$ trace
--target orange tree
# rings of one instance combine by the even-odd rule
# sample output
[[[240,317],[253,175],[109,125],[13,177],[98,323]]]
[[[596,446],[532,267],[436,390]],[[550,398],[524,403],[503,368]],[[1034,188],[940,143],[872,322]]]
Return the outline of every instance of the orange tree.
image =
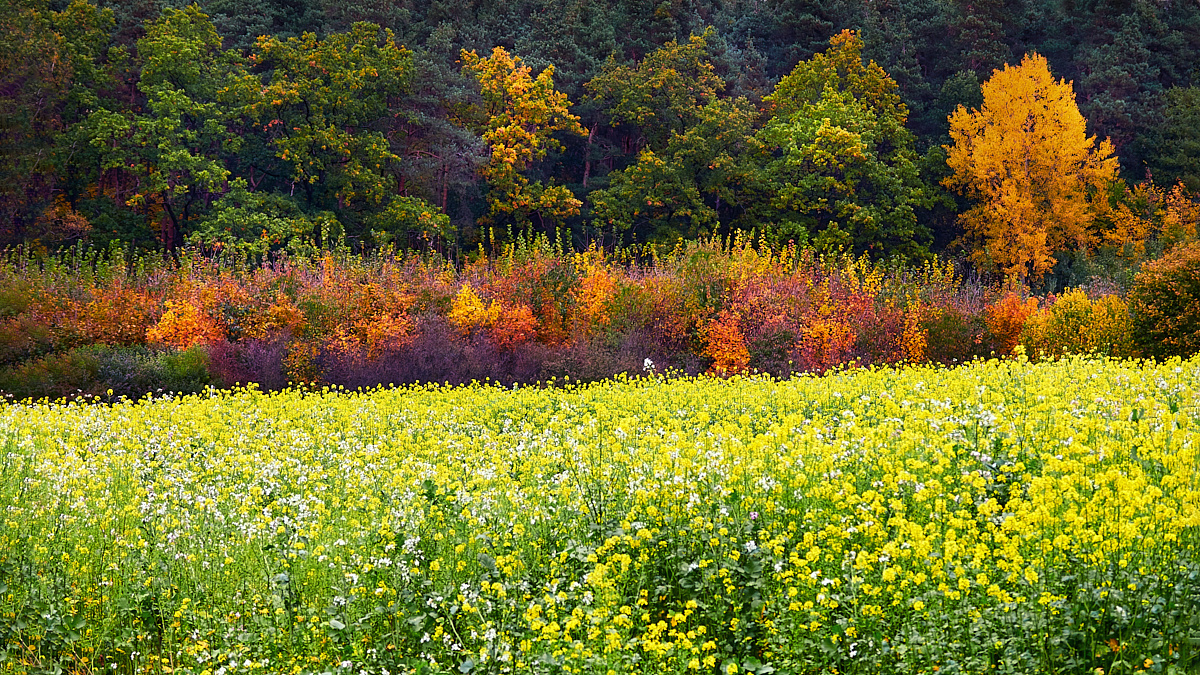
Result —
[[[1070,248],[1089,248],[1095,243],[1094,221],[1105,197],[1104,188],[1116,178],[1117,164],[1111,143],[1085,135],[1085,120],[1080,113],[1070,83],[1052,78],[1045,57],[1035,54],[1025,56],[1019,66],[1006,65],[983,84],[983,104],[979,110],[969,110],[961,106],[949,117],[952,145],[947,147],[948,163],[953,172],[943,183],[976,201],[975,206],[959,216],[975,261],[1023,278],[1045,274],[1055,263],[1053,252]]]

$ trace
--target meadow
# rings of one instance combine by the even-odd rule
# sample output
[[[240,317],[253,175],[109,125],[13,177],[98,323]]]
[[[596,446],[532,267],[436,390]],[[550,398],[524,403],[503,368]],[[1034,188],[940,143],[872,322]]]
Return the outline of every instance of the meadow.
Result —
[[[854,368],[786,379],[646,376],[548,387],[418,385],[356,392],[334,386],[267,393],[253,388],[103,403],[7,403],[0,412],[0,673],[490,673],[1186,673],[1200,666],[1200,359],[1147,362],[1072,357],[1032,363],[1020,357],[964,365]]]

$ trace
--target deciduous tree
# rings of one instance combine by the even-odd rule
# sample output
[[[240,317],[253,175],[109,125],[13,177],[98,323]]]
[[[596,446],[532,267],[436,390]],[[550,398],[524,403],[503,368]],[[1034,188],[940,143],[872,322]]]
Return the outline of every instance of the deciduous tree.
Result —
[[[1053,79],[1044,56],[1027,55],[1018,66],[1005,65],[983,85],[983,104],[977,111],[960,107],[950,116],[952,146],[947,146],[949,167],[955,172],[943,182],[978,202],[960,217],[973,257],[981,263],[995,265],[1006,272],[1023,277],[1044,274],[1055,264],[1054,251],[1091,247],[1096,240],[1092,225],[1106,185],[1115,178],[1117,167],[1111,143],[1086,135],[1084,118],[1080,114],[1070,82]]]
[[[746,98],[721,97],[726,85],[712,62],[709,43],[717,36],[711,29],[682,43],[670,42],[635,65],[619,65],[612,59],[601,74],[586,85],[594,101],[600,103],[614,126],[626,134],[628,148],[638,153],[632,165],[608,174],[609,186],[590,195],[598,225],[627,233],[635,240],[666,242],[715,234],[722,220],[722,207],[736,202],[746,169],[739,160],[752,136],[759,112]]]
[[[257,51],[251,57],[255,69],[269,73],[265,87],[255,75],[241,83],[248,114],[261,125],[277,158],[287,165],[293,185],[300,185],[310,208],[383,208],[396,187],[400,159],[393,151],[387,133],[391,124],[395,98],[405,93],[411,68],[411,52],[395,43],[392,33],[369,23],[356,23],[349,32],[333,34],[321,39],[310,33],[284,40],[269,36],[259,38]]]
[[[158,19],[146,25],[146,35],[137,42],[141,71],[137,87],[145,103],[131,110],[100,108],[81,121],[77,131],[97,152],[102,169],[127,172],[135,178],[137,187],[126,204],[145,208],[150,213],[161,214],[160,241],[171,250],[183,243],[188,225],[200,209],[225,191],[230,173],[223,161],[222,152],[235,150],[241,140],[227,130],[232,110],[220,97],[220,90],[239,74],[237,56],[221,51],[221,41],[207,16],[194,4],[180,10],[166,9]]]
[[[831,39],[829,50],[797,65],[767,99],[776,113],[756,137],[767,154],[760,189],[766,202],[757,209],[776,239],[810,242],[825,250],[845,249],[881,255],[902,255],[915,258],[927,255],[931,233],[917,222],[915,209],[930,201],[918,174],[912,134],[903,127],[909,113],[900,98],[897,85],[876,63],[862,60],[862,43],[854,33],[845,31]]]
[[[491,157],[481,171],[488,184],[489,220],[507,218],[520,227],[529,226],[535,216],[543,229],[550,223],[561,223],[567,218],[578,214],[581,203],[568,188],[531,179],[523,174],[536,162],[545,158],[550,150],[563,147],[554,134],[561,132],[582,135],[586,133],[575,116],[570,113],[566,95],[556,90],[553,83],[554,67],[550,65],[534,78],[531,69],[501,47],[496,47],[490,57],[480,57],[473,51],[462,51],[463,71],[473,74],[480,84],[485,118],[483,137],[491,149]]]

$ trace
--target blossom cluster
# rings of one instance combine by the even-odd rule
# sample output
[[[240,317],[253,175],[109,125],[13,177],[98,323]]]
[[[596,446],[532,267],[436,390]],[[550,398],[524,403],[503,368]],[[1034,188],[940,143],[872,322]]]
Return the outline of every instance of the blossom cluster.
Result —
[[[330,387],[269,393],[254,388],[104,404],[5,404],[0,416],[0,673],[67,671],[227,675],[256,672],[418,673],[957,672],[1188,672],[1200,662],[1195,640],[1200,622],[1200,359],[1154,363],[1074,358],[1033,363],[1020,359],[978,361],[963,367],[860,368],[786,379],[645,376],[554,388],[432,385],[359,391]]]

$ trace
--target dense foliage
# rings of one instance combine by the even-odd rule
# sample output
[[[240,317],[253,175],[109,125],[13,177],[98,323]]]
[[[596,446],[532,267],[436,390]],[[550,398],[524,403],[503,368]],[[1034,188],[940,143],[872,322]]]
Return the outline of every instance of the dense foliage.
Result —
[[[1162,258],[1146,266],[1131,292],[1136,328],[1149,353],[1158,356],[1190,354],[1200,352],[1200,241],[1170,251]]]
[[[1191,354],[1196,301],[1191,296],[1195,246],[1180,248],[1137,276],[1136,313],[1114,286],[1097,283],[1035,298],[1020,284],[989,284],[967,277],[952,263],[936,260],[919,265],[901,265],[845,255],[816,255],[811,249],[756,247],[745,241],[694,243],[665,252],[589,248],[581,254],[539,238],[457,266],[434,254],[363,255],[340,249],[312,257],[279,257],[260,263],[237,257],[213,258],[183,250],[178,264],[157,256],[79,249],[57,257],[12,253],[0,263],[0,394],[19,399],[62,396],[139,397],[148,391],[202,391],[206,386],[253,382],[274,390],[293,382],[370,386],[389,383],[499,381],[504,383],[602,379],[616,375],[674,371],[694,374],[817,373],[838,367],[927,362],[962,363],[978,357],[1015,355],[1020,347],[1032,359],[1080,352],[1116,356]],[[1134,318],[1160,327],[1134,330]]]
[[[0,244],[32,242],[51,248],[84,239],[103,246],[113,240],[173,250],[186,241],[210,251],[306,251],[343,243],[358,248],[434,249],[454,257],[482,243],[565,228],[571,245],[660,242],[753,231],[771,242],[919,260],[957,240],[984,268],[1069,277],[1076,258],[1123,246],[1121,223],[1105,211],[1137,210],[1137,191],[1200,188],[1196,54],[1200,47],[1200,8],[1193,2],[1028,0],[835,2],[596,1],[524,0],[509,2],[266,0],[252,6],[221,0],[188,4],[166,0],[16,0],[0,8]],[[980,122],[999,104],[984,102],[984,82],[995,96],[1026,97],[1053,83],[1058,101],[1038,124],[1059,125],[1102,150],[1089,180],[1032,197],[977,193],[953,151],[948,116]],[[1040,145],[1029,178],[1038,183],[1076,161],[1083,140]],[[995,205],[1007,197],[1026,206],[1013,234]],[[1108,142],[1130,187],[1114,182]],[[1012,143],[991,140],[985,154],[998,159]],[[1027,74],[1023,58],[1045,65],[1045,75]],[[967,204],[942,188],[943,181],[975,200]],[[1042,222],[1069,222],[1058,233]]]
[[[7,405],[0,408],[0,673],[85,672],[142,673],[713,673],[1195,673],[1200,627],[1200,361],[1146,363],[1073,359],[1034,365],[1018,359],[969,366],[863,370],[789,380],[648,378],[566,388],[418,387],[358,394],[329,389],[268,395],[253,390],[102,405]]]

